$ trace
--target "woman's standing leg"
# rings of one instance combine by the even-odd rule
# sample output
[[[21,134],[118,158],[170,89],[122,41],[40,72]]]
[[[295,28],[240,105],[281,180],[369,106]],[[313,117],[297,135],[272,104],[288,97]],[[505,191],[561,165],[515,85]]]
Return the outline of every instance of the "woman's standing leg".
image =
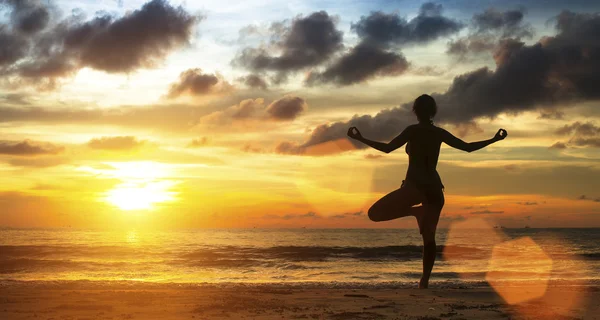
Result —
[[[429,281],[434,263],[435,263],[437,246],[436,245],[435,236],[438,222],[444,203],[444,197],[443,192],[440,188],[439,193],[435,192],[426,196],[427,200],[423,203],[424,215],[421,225],[421,230],[423,241],[423,273],[419,283],[419,288],[424,289],[428,288]]]

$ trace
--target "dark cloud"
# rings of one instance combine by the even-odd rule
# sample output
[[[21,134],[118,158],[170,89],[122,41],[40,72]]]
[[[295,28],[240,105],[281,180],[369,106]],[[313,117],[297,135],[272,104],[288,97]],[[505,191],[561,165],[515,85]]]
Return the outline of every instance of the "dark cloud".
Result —
[[[555,36],[542,38],[539,42],[530,45],[511,39],[503,40],[495,52],[496,70],[491,70],[485,67],[455,77],[447,92],[432,94],[440,107],[435,121],[448,124],[460,124],[480,118],[492,118],[501,113],[517,114],[525,111],[536,110],[542,107],[568,106],[577,102],[600,99],[600,91],[596,87],[600,80],[600,40],[597,36],[600,32],[600,16],[589,14],[578,14],[566,11],[560,14],[556,19],[558,32]],[[378,140],[390,139],[405,127],[413,118],[410,112],[412,101],[399,107],[385,110],[374,117],[368,116],[356,116],[349,121],[337,122],[322,125],[316,128],[305,143],[310,145],[345,138],[348,126],[356,126],[368,136]],[[572,142],[581,146],[598,146],[598,139],[587,137]]]
[[[502,214],[505,212],[503,211],[492,211],[485,209],[487,210],[475,211],[469,213],[471,214]]]
[[[270,120],[281,121],[290,121],[294,119],[307,109],[307,105],[304,99],[294,96],[285,96],[285,97],[275,100],[266,107],[262,98],[242,100],[240,103],[212,113],[205,116],[200,119],[200,123],[216,125],[223,125],[230,124],[235,121],[245,121],[249,120],[262,121]]]
[[[366,159],[378,159],[383,157],[383,155],[376,155],[372,154],[368,154],[363,157]]]
[[[272,71],[284,74],[320,64],[330,58],[332,54],[342,48],[342,32],[336,29],[336,24],[333,17],[329,16],[324,10],[305,17],[300,16],[292,20],[289,26],[284,23],[276,23],[270,28],[275,34],[272,46],[282,54],[276,55],[266,48],[246,48],[234,59],[233,64],[241,66],[254,71]]]
[[[18,167],[39,168],[46,168],[53,167],[69,163],[69,159],[63,157],[49,156],[44,157],[29,157],[25,158],[21,157],[17,158],[11,158],[6,161],[12,166]]]
[[[36,1],[3,1],[11,4],[11,14],[12,32],[0,28],[0,39],[4,45],[0,53],[0,66],[5,66],[4,75],[20,77],[34,83],[43,83],[51,87],[56,84],[56,78],[67,77],[84,66],[111,73],[126,73],[142,68],[156,67],[172,51],[187,44],[193,33],[193,28],[200,19],[188,13],[181,7],[174,7],[164,0],[153,0],[143,5],[141,9],[131,12],[120,18],[116,18],[104,12],[99,12],[95,18],[86,21],[80,11],[74,11],[73,15],[59,21],[46,21],[52,18],[47,7]],[[37,32],[36,36],[30,35]]]
[[[401,130],[413,122],[414,117],[411,112],[403,108],[398,107],[396,108],[382,110],[374,116],[369,115],[355,116],[348,121],[323,124],[316,127],[311,133],[307,141],[299,145],[289,142],[284,142],[279,145],[277,151],[281,153],[296,154],[303,154],[307,148],[342,139],[347,141],[347,132],[349,127],[358,127],[363,135],[368,137],[373,140],[382,141],[388,140],[399,134]],[[356,148],[367,148],[364,144],[352,140],[348,142]],[[340,151],[346,151],[346,148],[339,148]]]
[[[350,219],[359,217],[364,216],[364,211],[358,211],[356,212],[350,212],[325,216],[315,212],[309,212],[302,214],[294,213],[282,215],[271,214],[267,214],[262,216],[263,219],[279,219],[284,220],[307,219]]]
[[[209,140],[207,137],[202,137],[200,138],[194,139],[186,146],[189,148],[197,148],[205,146],[208,144]]]
[[[23,142],[18,142],[0,141],[0,154],[6,155],[23,156],[55,155],[60,153],[64,151],[64,147],[55,145],[50,143],[36,142],[28,140],[21,141]]]
[[[91,21],[75,26],[68,31],[65,38],[67,47],[79,51],[82,64],[101,70],[109,72],[128,72],[139,68],[155,66],[161,60],[173,49],[187,44],[192,34],[193,28],[198,18],[189,14],[181,7],[174,8],[165,0],[153,0],[141,6],[142,8],[116,20],[109,16],[98,17]]]
[[[499,32],[502,38],[507,38],[511,37],[515,38],[530,37],[534,34],[530,25],[523,23],[524,14],[525,14],[524,10],[513,10],[501,11],[491,8],[482,13],[474,14],[472,21],[473,26],[477,33]]]
[[[386,76],[395,76],[404,73],[407,69],[409,64],[405,57],[400,53],[391,52],[365,43],[361,43],[353,48],[345,55],[329,66],[322,72],[312,72],[305,81],[309,85],[314,85],[322,83],[333,83],[339,85],[348,85],[362,82],[372,78]]]
[[[264,99],[259,98],[257,99],[246,99],[235,105],[228,107],[223,110],[214,112],[200,118],[200,123],[206,124],[221,125],[229,124],[235,120],[242,120],[260,117],[260,111],[264,109]]]
[[[322,216],[314,212],[307,212],[309,213],[301,214],[287,214],[279,218],[286,220],[295,219],[320,219],[323,217]]]
[[[564,112],[557,110],[541,110],[539,115],[537,119],[554,120],[564,120],[565,116]]]
[[[282,141],[284,142],[281,142],[276,146],[274,151],[277,153],[282,154],[300,154],[303,152],[299,145],[295,143],[287,141]]]
[[[10,19],[11,17],[11,23],[16,30],[17,31],[29,35],[36,33],[44,29],[50,21],[50,8],[43,5],[41,1],[31,0],[0,0],[0,6],[7,6],[11,12]]]
[[[238,80],[240,81],[250,88],[254,88],[263,90],[267,90],[268,86],[267,82],[260,76],[255,74],[249,74],[249,75],[242,77],[241,76]]]
[[[537,202],[533,202],[528,201],[524,202],[517,202],[517,204],[521,205],[530,206],[534,205],[538,205],[538,203]]]
[[[115,136],[111,137],[107,137],[95,138],[91,140],[87,143],[87,146],[93,149],[106,150],[116,151],[129,150],[136,149],[144,145],[147,141],[139,140],[135,137],[131,136]]]
[[[7,93],[9,94],[0,95],[0,102],[4,104],[15,105],[23,106],[24,105],[29,105],[31,104],[28,98],[28,95],[24,94],[16,93]]]
[[[175,98],[183,95],[198,96],[221,92],[225,92],[231,90],[232,88],[230,84],[217,75],[209,74],[204,74],[200,68],[185,70],[180,75],[179,81],[172,84],[167,95],[170,98]]]
[[[574,122],[574,123],[565,125],[554,132],[558,135],[565,136],[570,136],[570,139],[566,142],[557,142],[550,148],[558,148],[554,146],[565,148],[568,146],[587,147],[595,147],[600,148],[600,126],[596,126],[593,122],[588,122],[584,123],[580,122]]]
[[[426,43],[456,32],[463,28],[461,23],[442,16],[442,6],[431,3],[424,3],[418,16],[409,21],[401,17],[396,13],[373,12],[368,16],[364,16],[355,24],[350,27],[355,31],[361,40],[356,46],[349,50],[336,60],[325,67],[324,71],[312,71],[306,80],[308,86],[326,83],[332,83],[340,86],[356,84],[376,77],[395,76],[402,74],[408,69],[409,63],[401,52],[393,49],[400,45]]]
[[[442,5],[431,3],[426,3],[421,6],[419,14],[414,18],[408,21],[396,13],[373,12],[368,16],[363,16],[356,24],[352,24],[351,28],[367,43],[382,47],[386,47],[392,45],[398,45],[422,43],[426,43],[457,32],[464,26],[461,23],[455,20],[442,16]]]
[[[600,202],[600,197],[598,198],[592,198],[585,195],[582,195],[577,198],[579,200],[583,200],[596,202]]]
[[[363,211],[359,211],[357,212],[350,212],[332,215],[333,216],[329,216],[329,218],[334,219],[339,219],[354,218],[359,217],[364,215],[364,213]]]
[[[276,100],[269,105],[266,109],[267,113],[270,119],[281,121],[286,121],[293,120],[299,115],[307,109],[307,105],[304,99],[298,97],[292,96],[286,96],[286,97]]]
[[[489,36],[473,35],[465,38],[461,38],[454,40],[448,42],[448,47],[446,53],[455,57],[461,61],[467,60],[470,55],[476,55],[484,53],[488,53],[492,51],[497,45],[495,38]]]
[[[448,48],[446,52],[460,60],[466,60],[470,57],[485,53],[489,53],[493,51],[502,40],[513,39],[531,38],[533,35],[533,29],[530,24],[523,22],[525,12],[522,10],[513,10],[501,11],[491,8],[483,12],[473,15],[470,27],[470,32],[468,36],[456,39],[448,42]]]
[[[578,14],[566,11],[560,14],[557,19],[558,34],[551,37],[545,37],[533,45],[526,45],[522,42],[514,40],[505,40],[501,42],[494,55],[497,66],[495,71],[483,68],[456,77],[446,93],[433,95],[441,106],[439,117],[448,122],[458,122],[481,117],[492,117],[503,112],[516,113],[537,108],[541,105],[569,104],[579,101],[600,99],[600,91],[596,89],[596,84],[600,82],[600,39],[596,36],[600,31],[600,16],[589,14]]]
[[[548,148],[553,149],[564,149],[568,148],[566,144],[562,142],[557,142],[555,143],[551,146]]]
[[[589,122],[583,123],[578,121],[571,124],[564,125],[564,126],[556,130],[555,133],[559,135],[570,135],[572,134],[578,136],[591,136],[600,135],[600,126],[596,126],[593,122]]]
[[[28,48],[28,42],[18,35],[12,33],[8,30],[6,26],[0,24],[0,44],[2,44],[2,48],[0,50],[0,67],[7,66],[11,65],[22,58],[26,55]]]

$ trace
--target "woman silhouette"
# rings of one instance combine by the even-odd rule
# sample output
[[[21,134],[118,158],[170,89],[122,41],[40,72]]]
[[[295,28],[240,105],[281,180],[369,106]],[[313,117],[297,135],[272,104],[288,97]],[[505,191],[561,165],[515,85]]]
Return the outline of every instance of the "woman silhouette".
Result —
[[[493,143],[504,139],[507,135],[506,130],[500,129],[492,139],[469,143],[464,142],[447,131],[434,125],[432,120],[438,109],[435,101],[430,95],[421,95],[414,101],[413,110],[419,123],[409,126],[389,143],[384,143],[370,140],[363,137],[356,127],[349,128],[348,136],[382,152],[390,153],[406,144],[406,152],[409,156],[409,164],[406,176],[400,188],[379,199],[368,211],[368,215],[371,220],[377,222],[390,220],[408,216],[415,216],[417,220],[424,244],[423,255],[423,273],[419,283],[419,288],[427,288],[436,255],[436,249],[435,234],[441,211],[444,205],[443,183],[436,169],[440,148],[442,142],[454,148],[469,152],[481,149]]]

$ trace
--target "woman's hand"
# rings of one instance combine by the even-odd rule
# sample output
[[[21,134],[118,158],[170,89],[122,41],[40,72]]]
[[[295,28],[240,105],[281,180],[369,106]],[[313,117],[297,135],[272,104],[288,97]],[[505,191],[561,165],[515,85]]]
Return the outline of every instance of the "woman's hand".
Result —
[[[507,131],[503,129],[499,129],[497,133],[496,134],[493,139],[496,141],[499,141],[505,139],[507,136]]]
[[[350,138],[354,139],[359,140],[363,138],[359,130],[355,127],[350,127],[347,134]]]

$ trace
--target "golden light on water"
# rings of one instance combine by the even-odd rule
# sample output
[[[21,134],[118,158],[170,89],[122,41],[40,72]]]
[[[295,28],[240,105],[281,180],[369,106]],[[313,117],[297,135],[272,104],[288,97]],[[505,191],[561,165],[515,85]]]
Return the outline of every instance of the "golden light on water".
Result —
[[[481,267],[486,272],[485,279],[490,286],[505,302],[513,307],[513,313],[532,319],[556,319],[556,313],[567,313],[577,308],[584,307],[587,302],[586,291],[581,289],[587,285],[582,275],[593,273],[588,262],[571,251],[572,245],[559,237],[544,237],[540,244],[528,236],[511,239],[499,228],[495,228],[483,218],[472,218],[461,222],[453,223],[449,226],[448,235],[443,254],[446,261],[452,265],[452,269],[463,279],[477,279],[477,275],[472,275],[463,268],[463,260],[474,254],[486,265]],[[460,245],[466,243],[478,243],[478,251],[474,252]],[[562,278],[566,268],[574,275],[574,279],[552,280]],[[539,308],[531,308],[532,304],[551,307],[553,311],[541,312]],[[567,281],[570,285],[569,289],[559,285],[561,281]]]
[[[492,252],[492,256],[490,260],[490,270],[486,275],[486,280],[503,299],[508,303],[512,305],[521,303],[545,296],[553,266],[553,261],[537,243],[529,237],[522,237],[517,239],[504,242],[495,246]],[[536,273],[535,281],[529,281],[525,290],[515,290],[505,285],[505,279],[510,279],[522,272]]]

